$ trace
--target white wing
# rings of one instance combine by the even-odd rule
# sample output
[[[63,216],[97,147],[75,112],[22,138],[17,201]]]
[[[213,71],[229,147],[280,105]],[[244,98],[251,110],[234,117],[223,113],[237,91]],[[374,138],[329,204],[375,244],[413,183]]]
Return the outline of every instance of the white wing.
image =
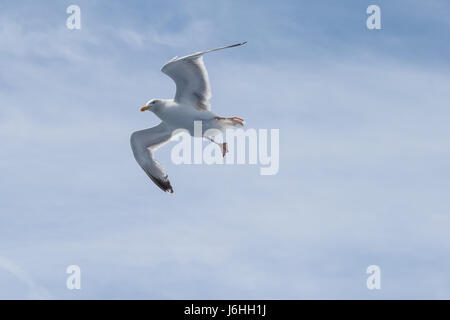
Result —
[[[228,48],[239,46],[245,44],[246,42],[236,44],[232,45],[199,52],[179,58],[175,57],[163,66],[161,70],[163,72],[173,79],[176,85],[176,94],[174,100],[179,103],[187,104],[202,110],[210,110],[210,105],[208,100],[211,98],[211,93],[209,80],[207,71],[203,61],[202,55],[206,53]]]
[[[138,163],[154,183],[164,191],[171,193],[173,193],[173,190],[167,175],[162,167],[153,157],[153,151],[170,140],[172,132],[164,123],[162,123],[152,128],[133,132],[130,139],[131,147],[135,158]]]

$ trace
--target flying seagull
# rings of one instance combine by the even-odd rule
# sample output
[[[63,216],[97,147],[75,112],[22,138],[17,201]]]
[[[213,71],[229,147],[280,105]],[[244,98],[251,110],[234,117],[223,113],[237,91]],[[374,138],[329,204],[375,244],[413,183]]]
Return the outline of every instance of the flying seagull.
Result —
[[[133,132],[130,139],[132,151],[136,160],[152,181],[165,192],[173,193],[173,189],[163,168],[154,158],[154,151],[158,148],[170,141],[174,131],[178,129],[185,129],[194,137],[194,121],[202,121],[203,137],[220,146],[224,157],[228,149],[226,143],[218,143],[208,136],[203,135],[207,129],[216,129],[222,132],[228,128],[235,127],[241,127],[245,124],[243,119],[236,117],[221,117],[212,112],[209,101],[211,93],[208,75],[202,56],[206,53],[243,45],[247,42],[243,42],[232,45],[221,47],[192,54],[180,58],[175,57],[163,66],[161,71],[173,79],[176,85],[176,93],[174,99],[151,99],[139,110],[143,112],[148,110],[153,112],[162,122],[156,126],[148,129]]]

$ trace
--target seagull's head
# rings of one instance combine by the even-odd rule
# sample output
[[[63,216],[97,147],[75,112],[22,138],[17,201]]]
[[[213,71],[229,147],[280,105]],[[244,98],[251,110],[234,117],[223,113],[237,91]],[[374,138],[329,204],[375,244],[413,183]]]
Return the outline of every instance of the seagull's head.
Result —
[[[157,112],[158,111],[165,106],[162,100],[152,99],[147,102],[146,105],[145,105],[140,108],[140,111],[143,112],[149,110],[153,112]]]

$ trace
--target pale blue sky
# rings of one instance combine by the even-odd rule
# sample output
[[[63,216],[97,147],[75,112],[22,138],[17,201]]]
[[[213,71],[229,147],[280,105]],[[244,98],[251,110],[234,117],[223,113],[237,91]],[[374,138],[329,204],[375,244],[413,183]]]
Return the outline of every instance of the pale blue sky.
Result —
[[[216,298],[283,299],[328,298],[450,298],[449,266],[450,228],[450,154],[449,150],[450,50],[450,4],[445,1],[281,1],[100,1],[1,1],[0,6],[0,271],[0,298],[126,298],[133,299]],[[205,56],[213,91],[212,105],[217,114],[244,117],[249,128],[280,128],[280,170],[277,176],[260,176],[258,166],[175,165],[170,162],[170,144],[156,154],[168,172],[176,193],[167,195],[154,186],[134,161],[129,145],[129,133],[159,123],[151,113],[140,114],[137,108],[151,98],[172,98],[175,89],[170,79],[158,70],[171,57],[246,40],[247,46]],[[382,30],[371,31],[366,28],[366,7],[372,3],[381,6]],[[382,290],[370,292],[366,287],[366,267],[373,264],[381,266]],[[66,7],[72,3],[81,6],[82,30],[66,29]],[[66,290],[67,265],[78,264],[82,271],[82,290]]]

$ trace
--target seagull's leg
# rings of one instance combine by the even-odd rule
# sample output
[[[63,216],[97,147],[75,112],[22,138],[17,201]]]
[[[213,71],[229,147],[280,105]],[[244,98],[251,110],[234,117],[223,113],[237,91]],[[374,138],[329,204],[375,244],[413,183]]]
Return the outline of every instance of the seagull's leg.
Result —
[[[205,136],[203,137],[210,141],[216,144],[221,148],[223,157],[225,156],[228,151],[227,147],[227,143],[226,142],[224,143],[219,143],[212,139],[212,138]]]

